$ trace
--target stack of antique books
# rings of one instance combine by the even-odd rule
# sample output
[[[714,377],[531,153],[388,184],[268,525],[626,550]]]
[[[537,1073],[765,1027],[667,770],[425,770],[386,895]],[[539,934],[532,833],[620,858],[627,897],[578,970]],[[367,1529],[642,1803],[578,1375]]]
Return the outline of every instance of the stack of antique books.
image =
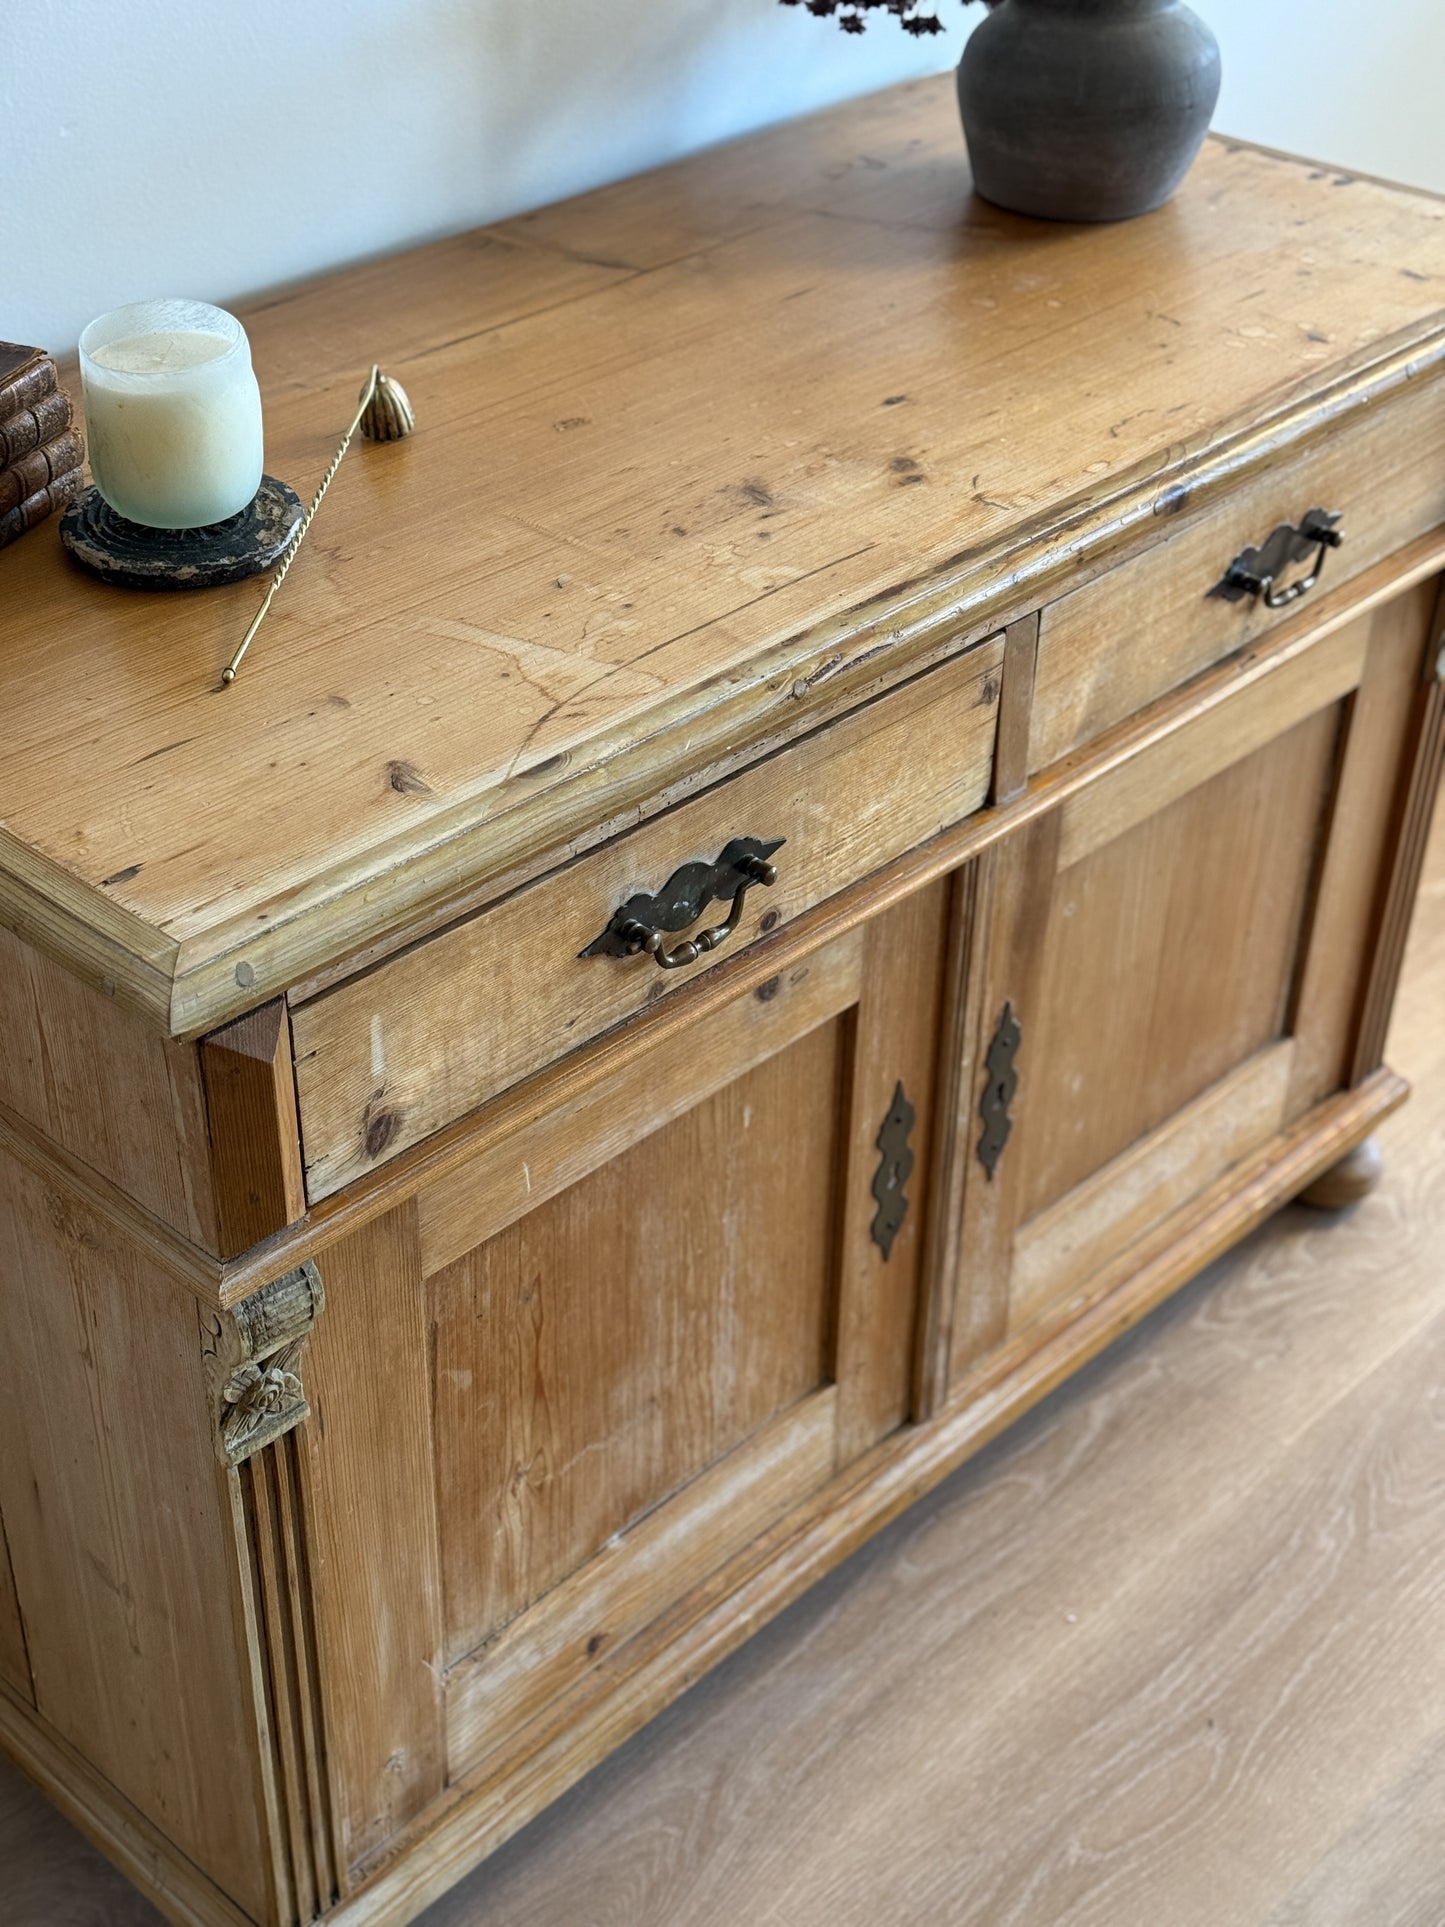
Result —
[[[82,482],[83,444],[79,425],[73,422],[71,400],[58,386],[54,363],[42,350],[0,340],[0,548],[7,545],[79,494]]]

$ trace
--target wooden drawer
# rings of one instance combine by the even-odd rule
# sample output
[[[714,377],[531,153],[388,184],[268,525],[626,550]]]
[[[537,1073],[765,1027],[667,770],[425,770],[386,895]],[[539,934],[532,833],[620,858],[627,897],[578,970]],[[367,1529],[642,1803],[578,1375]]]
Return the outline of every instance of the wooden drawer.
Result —
[[[297,1008],[292,1017],[308,1197],[316,1201],[661,997],[679,994],[706,969],[979,808],[989,792],[1003,641],[995,638],[770,757],[476,916]],[[661,970],[647,957],[580,956],[629,896],[658,892],[684,863],[711,863],[738,837],[778,840],[776,884],[748,892],[740,925],[727,945],[684,969]],[[699,921],[720,923],[727,906],[713,904]]]
[[[1326,557],[1321,589],[1337,586],[1445,520],[1445,470],[1438,453],[1445,436],[1445,382],[1396,399],[1347,431],[1328,436],[1233,492],[1223,505],[1191,517],[1186,503],[1175,518],[1162,522],[1156,546],[1047,607],[1042,614],[1028,763],[1037,772],[1272,628],[1286,615],[1252,599],[1234,601],[1212,594],[1231,563],[1246,547],[1260,545],[1279,524],[1296,524],[1315,506],[1340,514],[1344,544]]]

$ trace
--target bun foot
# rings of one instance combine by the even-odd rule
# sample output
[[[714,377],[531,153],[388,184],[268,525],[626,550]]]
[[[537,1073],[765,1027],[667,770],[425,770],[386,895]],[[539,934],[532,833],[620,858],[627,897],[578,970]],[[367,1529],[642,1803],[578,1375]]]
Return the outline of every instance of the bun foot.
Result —
[[[1299,1196],[1299,1202],[1317,1209],[1335,1211],[1355,1205],[1376,1188],[1383,1174],[1385,1160],[1377,1138],[1370,1136],[1310,1184]]]

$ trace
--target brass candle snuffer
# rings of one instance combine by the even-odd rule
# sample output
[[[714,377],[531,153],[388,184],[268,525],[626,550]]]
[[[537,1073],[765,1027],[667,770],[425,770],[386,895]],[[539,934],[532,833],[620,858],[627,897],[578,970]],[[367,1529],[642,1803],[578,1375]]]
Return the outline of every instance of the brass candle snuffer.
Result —
[[[222,686],[234,683],[240,665],[282,585],[318,509],[358,429],[367,440],[386,442],[400,440],[414,431],[415,415],[408,398],[400,385],[374,365],[361,389],[355,414],[269,586],[265,596],[233,658],[222,673]]]

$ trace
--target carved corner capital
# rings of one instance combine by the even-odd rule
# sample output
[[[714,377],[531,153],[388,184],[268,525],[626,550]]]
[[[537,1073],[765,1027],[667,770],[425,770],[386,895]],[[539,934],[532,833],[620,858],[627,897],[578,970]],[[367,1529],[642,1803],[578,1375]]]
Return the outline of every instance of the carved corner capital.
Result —
[[[203,1319],[202,1352],[219,1458],[232,1467],[311,1416],[300,1373],[301,1351],[325,1304],[324,1284],[315,1263],[307,1261],[224,1312],[207,1313]]]

